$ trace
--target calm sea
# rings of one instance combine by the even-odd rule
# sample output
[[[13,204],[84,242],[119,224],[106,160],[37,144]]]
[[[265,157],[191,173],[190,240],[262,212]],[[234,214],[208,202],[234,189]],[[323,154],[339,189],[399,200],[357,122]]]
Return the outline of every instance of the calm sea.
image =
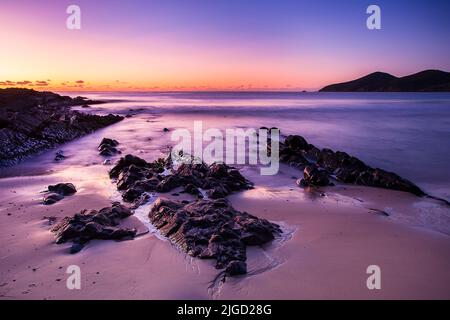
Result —
[[[117,102],[93,106],[92,112],[147,113],[184,121],[187,127],[192,127],[193,120],[205,120],[209,127],[246,127],[277,126],[283,134],[299,134],[318,147],[326,147],[347,152],[358,157],[370,165],[395,172],[413,181],[430,193],[450,200],[450,93],[307,93],[277,92],[218,92],[130,93],[119,92],[97,93],[69,93],[99,99],[113,99]]]

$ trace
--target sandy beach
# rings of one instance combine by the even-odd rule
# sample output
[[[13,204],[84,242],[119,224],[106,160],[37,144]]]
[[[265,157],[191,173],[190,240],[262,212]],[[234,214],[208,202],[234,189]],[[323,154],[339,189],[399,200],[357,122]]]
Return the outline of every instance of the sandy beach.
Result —
[[[276,177],[259,175],[256,167],[240,167],[241,174],[255,183],[255,188],[235,193],[228,197],[235,208],[279,224],[283,230],[283,235],[264,247],[249,247],[247,254],[248,275],[227,278],[226,283],[211,283],[217,274],[212,261],[193,258],[182,252],[153,229],[146,233],[148,225],[134,216],[124,220],[123,225],[137,228],[139,236],[131,241],[91,240],[81,252],[72,255],[68,253],[69,244],[56,245],[47,217],[56,217],[56,222],[83,209],[101,209],[120,199],[108,175],[109,166],[103,164],[96,148],[103,136],[119,139],[122,154],[135,153],[151,161],[166,152],[170,135],[162,132],[165,127],[172,129],[183,124],[185,117],[138,114],[121,122],[64,145],[62,149],[69,157],[59,164],[53,161],[56,149],[44,153],[11,168],[3,169],[0,181],[0,223],[2,230],[0,237],[0,299],[305,299],[449,299],[450,235],[448,216],[449,208],[436,200],[421,198],[404,192],[341,184],[312,191],[298,187],[294,181],[303,174],[297,169],[282,164]],[[42,192],[48,185],[61,182],[72,182],[79,192],[50,206],[42,205]],[[69,265],[78,265],[81,269],[81,290],[68,290],[66,286],[66,270]],[[381,269],[381,290],[368,290],[366,286],[366,270],[369,265],[378,265]],[[179,200],[192,196],[174,196],[170,193],[163,196]]]

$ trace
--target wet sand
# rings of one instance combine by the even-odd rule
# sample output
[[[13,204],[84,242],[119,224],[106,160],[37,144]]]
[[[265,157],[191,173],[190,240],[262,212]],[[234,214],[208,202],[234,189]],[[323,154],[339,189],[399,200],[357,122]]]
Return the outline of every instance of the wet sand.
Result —
[[[343,299],[407,299],[450,299],[450,293],[450,231],[448,227],[448,208],[433,200],[420,199],[412,195],[394,191],[341,185],[312,192],[296,187],[294,177],[301,177],[301,171],[284,166],[276,177],[260,177],[256,168],[242,168],[242,174],[255,183],[255,189],[233,194],[229,198],[235,208],[281,224],[286,232],[284,237],[263,248],[249,248],[248,253],[248,275],[227,280],[224,284],[210,285],[218,271],[214,269],[213,262],[190,258],[169,243],[151,232],[129,241],[92,241],[77,255],[68,254],[68,244],[56,246],[46,216],[62,217],[69,216],[82,209],[101,209],[117,199],[117,194],[107,174],[108,166],[104,166],[96,148],[102,137],[116,138],[122,143],[119,147],[125,154],[130,152],[151,160],[166,151],[169,136],[161,133],[165,126],[172,128],[180,123],[147,116],[132,118],[61,147],[71,157],[60,163],[53,163],[54,149],[16,167],[2,171],[0,182],[0,299],[305,299],[320,298]],[[42,206],[42,192],[47,186],[59,182],[73,182],[79,191],[52,206]],[[81,290],[67,290],[65,268],[74,264],[81,267]],[[373,264],[381,266],[381,290],[368,290],[366,286],[366,268]],[[124,223],[130,226],[138,226],[141,234],[146,228],[134,216]],[[370,209],[376,209],[391,214],[387,216]],[[150,120],[152,130],[147,129]]]
[[[0,191],[8,196],[1,199],[0,223],[2,227],[0,257],[1,282],[0,293],[2,299],[298,299],[322,298],[341,299],[351,298],[362,299],[449,298],[450,240],[449,236],[439,232],[394,221],[366,208],[376,206],[381,209],[397,205],[396,210],[401,210],[417,200],[414,196],[390,191],[356,187],[340,191],[344,194],[352,193],[352,197],[335,194],[336,190],[325,190],[326,196],[309,194],[296,187],[272,188],[258,187],[229,197],[236,208],[280,223],[289,234],[288,238],[263,248],[249,248],[248,253],[249,276],[234,278],[209,290],[210,282],[217,273],[211,262],[188,257],[166,241],[148,233],[130,241],[92,241],[80,253],[73,255],[68,254],[68,245],[56,245],[45,216],[64,217],[84,208],[99,208],[110,205],[110,199],[98,185],[73,181],[81,187],[78,193],[51,206],[41,206],[39,192],[43,186],[56,182],[58,177],[46,176],[0,179]],[[382,272],[382,289],[370,291],[366,287],[366,267],[373,264],[380,265]],[[65,272],[67,267],[73,264],[80,266],[82,274],[82,290],[67,290],[65,282],[68,276]],[[133,216],[127,225],[139,225],[140,230],[146,228]]]

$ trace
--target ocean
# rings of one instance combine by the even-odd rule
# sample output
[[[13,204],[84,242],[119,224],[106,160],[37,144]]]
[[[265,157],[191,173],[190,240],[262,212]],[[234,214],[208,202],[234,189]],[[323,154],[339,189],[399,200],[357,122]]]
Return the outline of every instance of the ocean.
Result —
[[[252,92],[72,92],[67,94],[73,96],[80,95],[95,99],[111,99],[115,102],[92,106],[89,110],[96,113],[148,114],[157,117],[165,118],[176,127],[192,128],[194,121],[202,120],[210,127],[216,127],[220,129],[235,127],[279,127],[282,135],[299,134],[318,147],[344,151],[359,158],[371,166],[393,171],[417,184],[430,194],[450,200],[450,93],[336,93]]]

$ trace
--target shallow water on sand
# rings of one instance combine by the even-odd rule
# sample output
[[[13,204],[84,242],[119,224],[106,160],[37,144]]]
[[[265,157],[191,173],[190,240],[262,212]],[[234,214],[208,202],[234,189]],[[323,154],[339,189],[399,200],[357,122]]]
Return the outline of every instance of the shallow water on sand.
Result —
[[[174,144],[171,140],[171,132],[178,127],[192,130],[194,121],[202,120],[204,129],[215,128],[222,130],[239,127],[248,128],[270,127],[275,126],[280,128],[282,135],[300,134],[319,147],[327,147],[348,152],[375,166],[396,172],[414,182],[431,194],[450,199],[450,169],[448,141],[450,126],[450,94],[328,94],[304,93],[300,94],[286,93],[176,93],[133,94],[105,93],[87,94],[82,95],[97,99],[113,99],[118,101],[82,108],[83,112],[132,114],[118,123],[27,160],[14,167],[1,170],[0,177],[11,177],[25,175],[51,174],[61,181],[75,181],[79,184],[83,184],[108,198],[117,197],[107,173],[111,165],[103,165],[104,158],[98,154],[97,146],[103,137],[116,139],[121,143],[118,147],[122,155],[131,153],[150,161],[167,154],[170,145]],[[422,226],[448,234],[450,233],[450,210],[436,203],[418,200],[414,197],[412,206],[404,210],[396,210],[389,207],[377,208],[392,213],[390,218],[405,223]],[[296,189],[295,179],[303,176],[299,170],[282,165],[277,176],[261,176],[257,167],[247,166],[241,168],[243,175],[256,184],[255,194],[264,199],[271,198],[277,199],[281,193]],[[61,148],[68,159],[58,163],[54,161],[55,151]],[[295,196],[303,196],[307,202],[315,195],[301,192]],[[111,158],[112,162],[118,159],[118,155]],[[170,132],[163,132],[167,126]],[[70,93],[74,96],[82,93]],[[333,193],[337,188],[328,191]]]
[[[450,94],[446,93],[298,93],[286,92],[282,93],[258,92],[252,93],[212,92],[140,93],[116,93],[70,93],[70,95],[81,95],[99,99],[113,99],[117,102],[93,106],[91,112],[107,113],[111,112],[140,114],[157,117],[162,116],[169,127],[185,127],[192,129],[194,120],[202,120],[206,123],[205,127],[216,127],[220,129],[231,127],[246,127],[275,126],[281,129],[281,134],[301,134],[310,142],[321,148],[326,147],[347,152],[358,157],[370,165],[393,171],[414,182],[431,194],[450,200]]]
[[[248,275],[210,286],[218,272],[209,261],[190,258],[172,246],[149,222],[148,213],[151,203],[138,208],[129,225],[139,225],[139,236],[132,242],[92,241],[77,255],[67,255],[68,245],[56,246],[44,216],[65,217],[86,208],[99,209],[121,198],[108,174],[111,164],[105,166],[97,148],[103,137],[118,139],[122,155],[131,153],[150,161],[167,154],[173,130],[177,128],[192,129],[194,120],[203,120],[204,128],[267,127],[278,126],[284,134],[301,134],[319,147],[330,147],[356,155],[372,165],[397,172],[417,183],[431,194],[449,197],[448,149],[444,148],[448,134],[449,95],[390,95],[378,97],[370,95],[264,94],[108,94],[81,94],[95,98],[123,100],[81,109],[86,112],[133,114],[120,122],[26,160],[14,167],[0,170],[0,218],[5,230],[1,235],[2,247],[0,263],[0,276],[7,284],[0,289],[0,297],[43,298],[185,299],[354,298],[448,298],[449,239],[450,231],[450,208],[435,200],[419,198],[404,192],[339,184],[312,192],[296,186],[295,181],[303,175],[298,169],[282,164],[277,176],[262,176],[256,166],[240,166],[241,173],[256,185],[254,189],[234,193],[228,197],[234,208],[280,224],[286,233],[268,246],[247,248]],[[43,206],[41,193],[47,186],[60,182],[73,182],[79,192],[51,206]],[[78,293],[68,290],[54,279],[63,279],[66,271],[59,266],[82,265],[86,288]],[[375,263],[383,268],[384,290],[376,295],[365,287],[367,266]],[[63,150],[67,158],[60,162],[54,162],[56,150]],[[190,195],[168,193],[163,196],[178,200]],[[110,157],[113,164],[121,155]],[[31,271],[30,266],[38,266],[37,272]],[[40,283],[37,287],[27,287],[32,283]]]

